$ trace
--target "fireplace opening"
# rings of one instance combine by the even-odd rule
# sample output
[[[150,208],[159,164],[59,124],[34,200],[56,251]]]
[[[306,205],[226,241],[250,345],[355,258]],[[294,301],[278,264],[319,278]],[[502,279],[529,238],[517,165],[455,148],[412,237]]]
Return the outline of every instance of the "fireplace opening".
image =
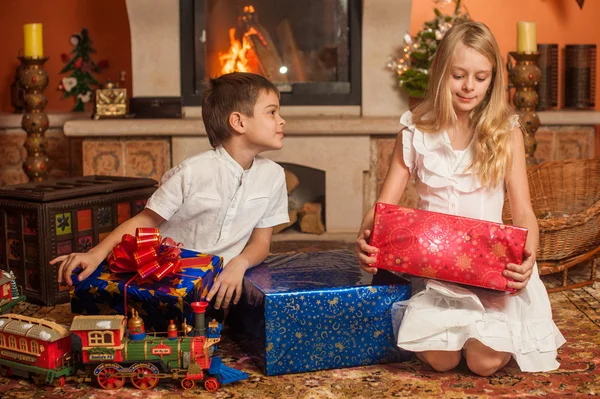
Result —
[[[292,1],[270,0],[181,0],[182,90],[185,105],[200,105],[202,83],[206,76],[213,77],[235,71],[260,73],[275,83],[281,91],[281,101],[283,105],[360,105],[361,34],[360,30],[361,0],[314,0]]]
[[[289,163],[279,162],[286,172],[286,179],[288,191],[288,207],[290,215],[290,223],[278,226],[274,229],[274,233],[295,233],[300,232],[305,233],[320,234],[326,231],[326,224],[325,211],[326,207],[325,187],[326,183],[325,178],[326,176],[325,171],[305,166]]]

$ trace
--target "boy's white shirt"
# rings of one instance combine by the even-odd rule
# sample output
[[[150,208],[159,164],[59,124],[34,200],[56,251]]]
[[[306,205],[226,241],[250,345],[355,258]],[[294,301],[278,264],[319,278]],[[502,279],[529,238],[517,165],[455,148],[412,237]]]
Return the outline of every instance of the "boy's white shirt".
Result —
[[[186,249],[223,256],[224,266],[234,257],[241,253],[249,239],[254,228],[266,228],[289,222],[287,189],[283,168],[273,161],[257,156],[248,170],[244,170],[229,154],[222,146],[189,158],[165,173],[161,180],[161,185],[148,201],[146,206],[167,220],[159,226],[161,235],[182,243]]]

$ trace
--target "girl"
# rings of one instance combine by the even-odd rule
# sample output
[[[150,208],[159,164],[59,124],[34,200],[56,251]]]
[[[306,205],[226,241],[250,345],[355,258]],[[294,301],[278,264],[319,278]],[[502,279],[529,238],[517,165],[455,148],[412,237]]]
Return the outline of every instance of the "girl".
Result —
[[[517,117],[508,105],[504,85],[503,63],[496,41],[488,27],[481,23],[465,22],[451,28],[440,43],[432,65],[427,95],[412,114],[409,110],[399,120],[403,127],[398,137],[389,170],[377,201],[398,205],[411,173],[416,172],[416,186],[419,197],[418,208],[501,223],[505,186],[516,225],[529,228],[524,258],[522,265],[508,264],[504,275],[515,280],[508,285],[518,291],[511,295],[432,280],[412,278],[414,297],[401,305],[399,311],[404,313],[398,336],[398,346],[416,353],[417,357],[437,371],[447,371],[457,367],[463,355],[470,370],[479,375],[488,376],[507,365],[512,355],[523,372],[546,371],[558,368],[557,349],[566,341],[554,323],[546,290],[538,275],[535,259],[539,237],[537,221],[531,206],[526,173],[524,143]],[[373,223],[373,208],[365,215],[356,246],[362,270],[374,274],[378,269],[371,267],[378,250],[367,243]]]

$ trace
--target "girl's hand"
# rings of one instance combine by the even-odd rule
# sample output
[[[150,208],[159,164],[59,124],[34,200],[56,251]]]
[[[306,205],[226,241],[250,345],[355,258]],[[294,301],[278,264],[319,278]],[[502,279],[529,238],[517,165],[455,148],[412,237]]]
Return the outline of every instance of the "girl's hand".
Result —
[[[507,285],[509,288],[513,288],[518,290],[510,295],[518,295],[526,286],[532,274],[535,261],[531,251],[528,249],[524,249],[524,262],[520,265],[509,263],[503,273],[505,277],[514,279],[514,282],[508,282]]]
[[[374,254],[378,253],[378,248],[371,246],[367,243],[367,239],[370,237],[370,230],[364,230],[362,234],[359,235],[356,241],[356,252],[361,269],[366,272],[371,274],[375,274],[379,269],[369,266],[377,261],[375,257],[370,257],[369,254]]]

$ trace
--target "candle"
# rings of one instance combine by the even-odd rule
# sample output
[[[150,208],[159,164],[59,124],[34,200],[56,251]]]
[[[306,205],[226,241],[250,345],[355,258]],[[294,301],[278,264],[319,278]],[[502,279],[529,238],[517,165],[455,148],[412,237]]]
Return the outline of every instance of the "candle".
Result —
[[[536,27],[535,22],[518,21],[517,42],[517,51],[520,52],[529,52],[529,53],[537,51],[536,33]]]
[[[24,34],[24,56],[34,58],[41,58],[44,56],[43,51],[42,23],[33,23],[31,24],[26,24],[23,26]]]

